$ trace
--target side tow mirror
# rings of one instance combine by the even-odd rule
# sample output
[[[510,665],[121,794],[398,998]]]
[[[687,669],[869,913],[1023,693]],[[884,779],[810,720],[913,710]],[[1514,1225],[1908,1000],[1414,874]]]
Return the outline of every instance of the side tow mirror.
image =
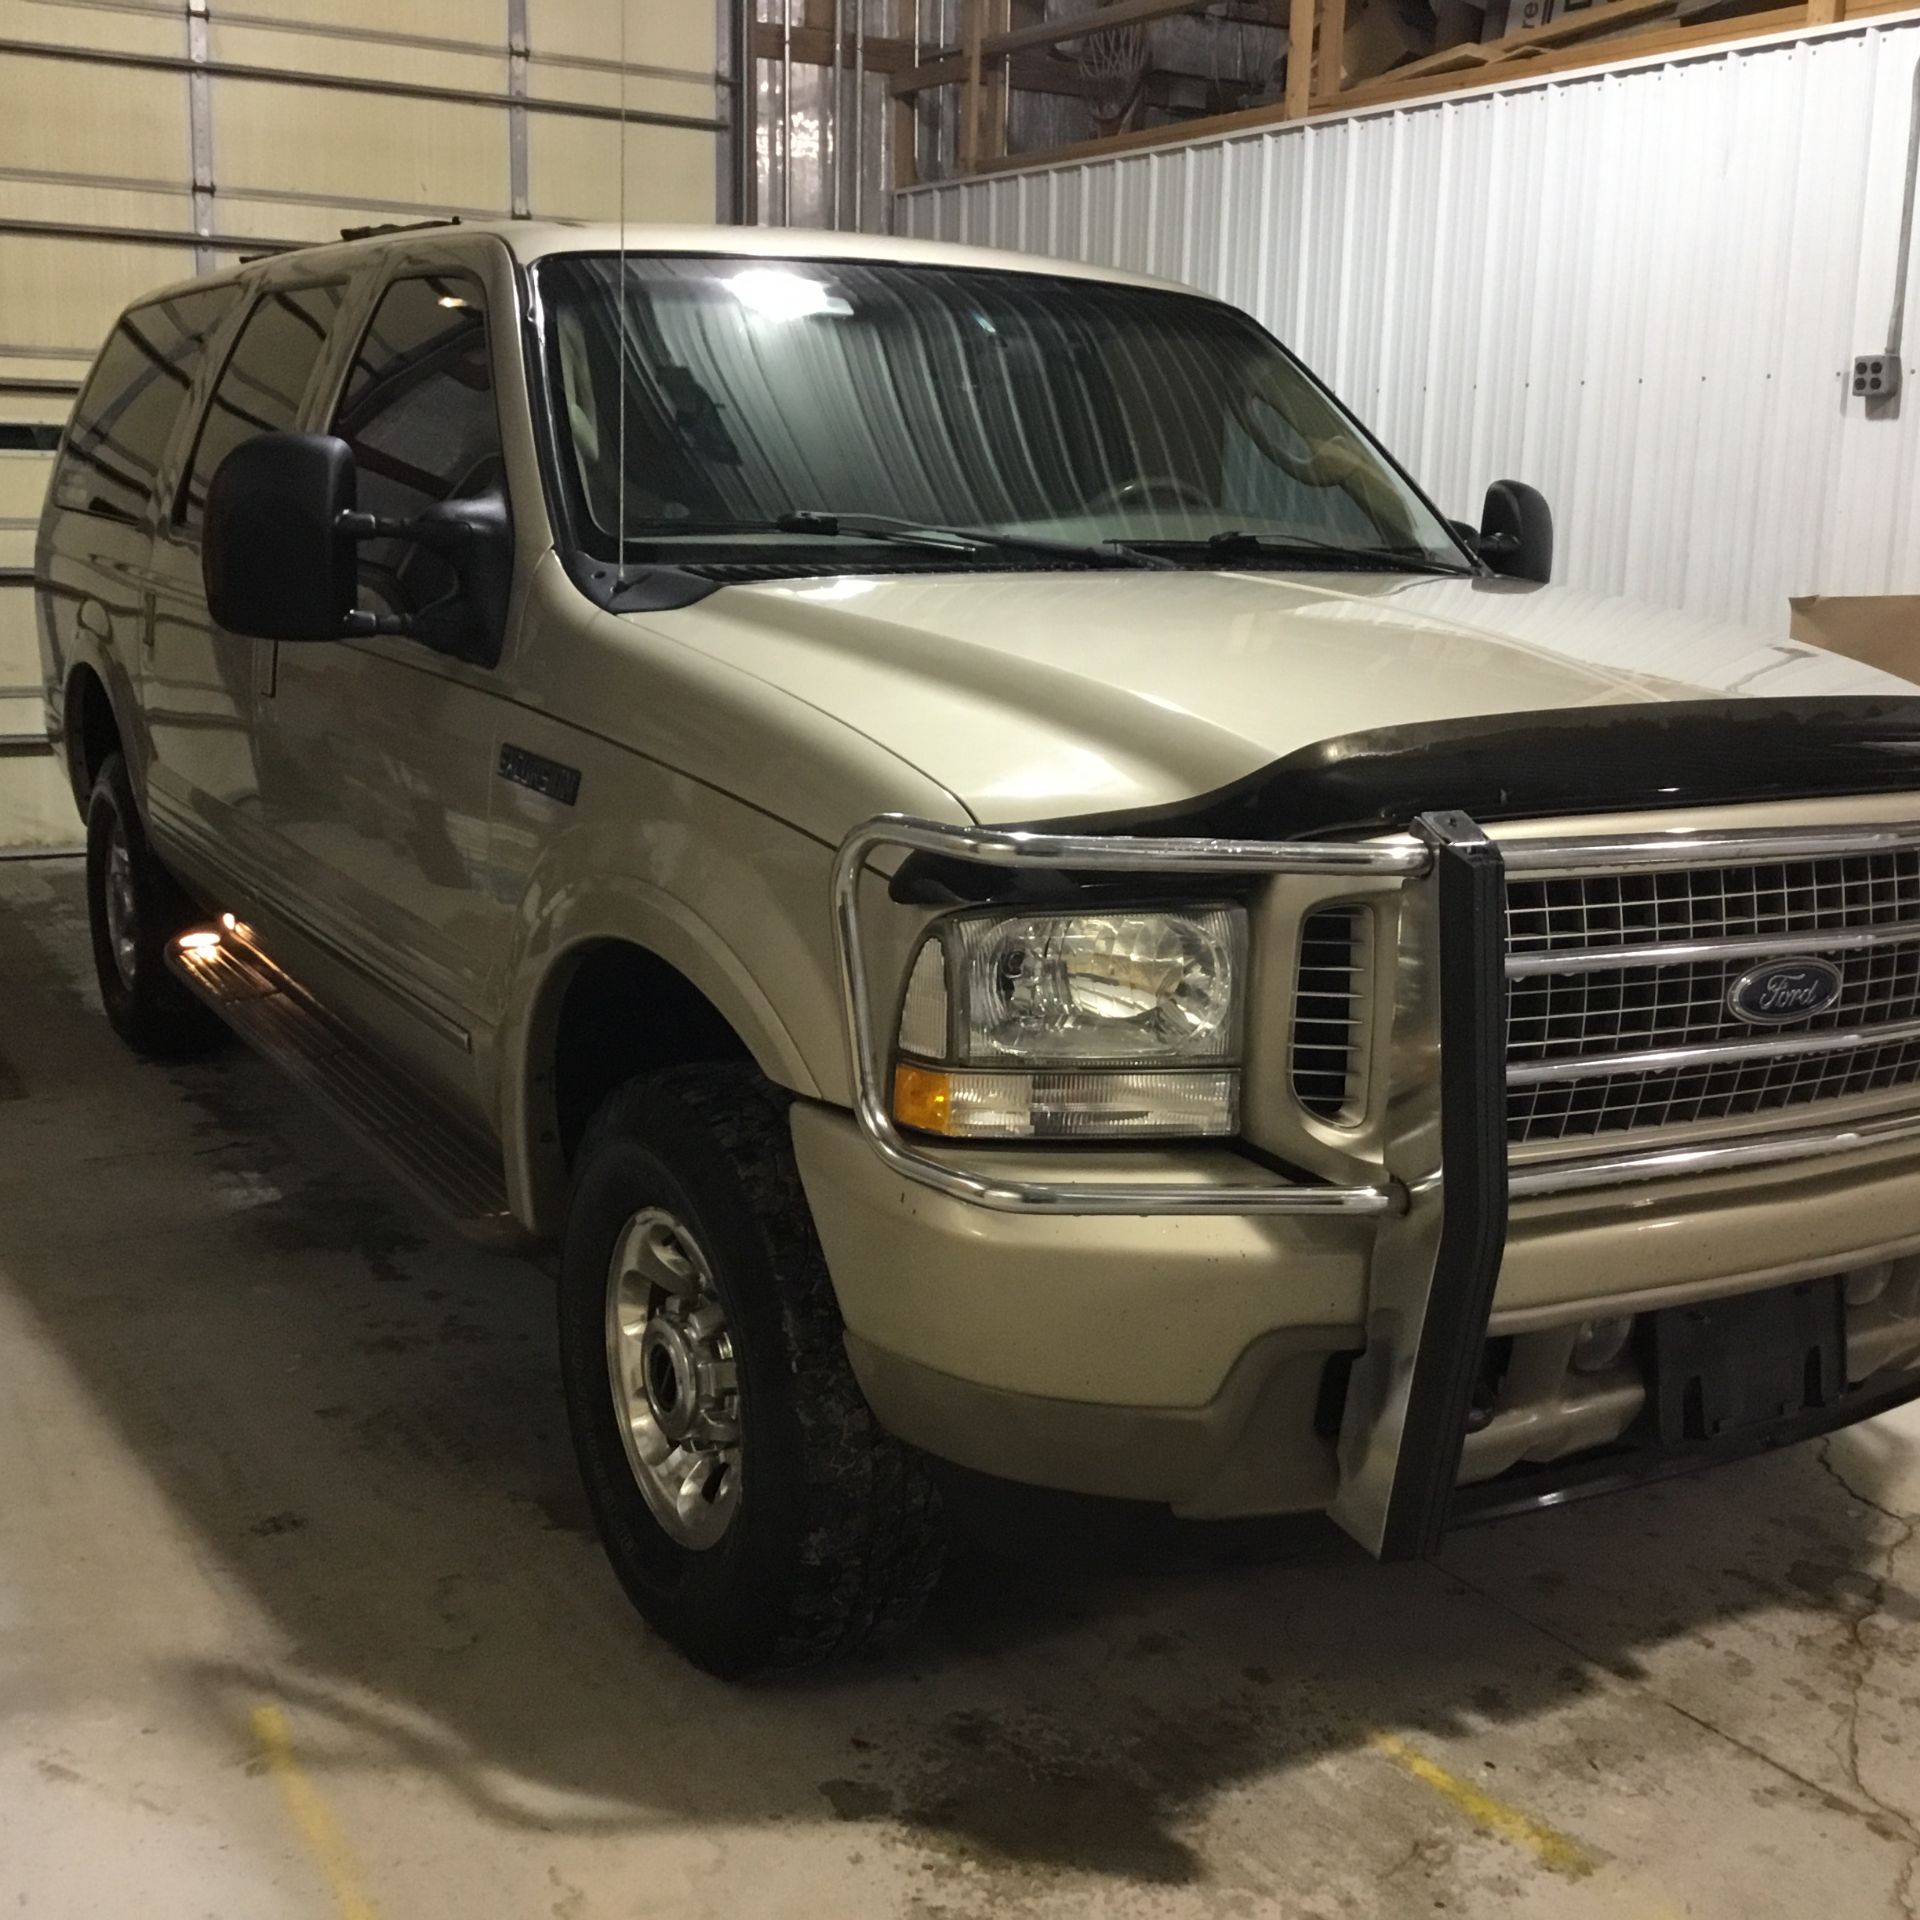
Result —
[[[1486,494],[1480,531],[1474,546],[1480,557],[1496,572],[1511,577],[1545,583],[1551,579],[1553,552],[1552,514],[1543,495],[1532,487],[1512,479],[1493,482]]]
[[[303,642],[335,640],[346,634],[357,593],[356,549],[340,522],[356,506],[357,482],[353,452],[337,437],[269,432],[243,442],[223,459],[209,486],[203,528],[202,571],[210,615],[219,626],[233,633],[274,641]]]

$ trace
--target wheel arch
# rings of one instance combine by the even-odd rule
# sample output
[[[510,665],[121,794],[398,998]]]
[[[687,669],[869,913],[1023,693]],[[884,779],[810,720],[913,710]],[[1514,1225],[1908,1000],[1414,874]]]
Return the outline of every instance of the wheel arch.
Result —
[[[116,704],[101,671],[92,661],[82,660],[71,665],[62,687],[61,740],[68,778],[77,806],[84,816],[101,765],[114,751],[126,756],[127,748]]]
[[[714,930],[665,899],[644,903],[629,897],[622,911],[594,915],[524,952],[515,970],[517,987],[501,1042],[502,1130],[509,1190],[517,1216],[542,1238],[556,1233],[563,1218],[571,1156],[586,1122],[607,1092],[640,1072],[701,1060],[750,1059],[768,1079],[802,1096],[818,1097],[819,1082],[788,1027],[751,972]]]

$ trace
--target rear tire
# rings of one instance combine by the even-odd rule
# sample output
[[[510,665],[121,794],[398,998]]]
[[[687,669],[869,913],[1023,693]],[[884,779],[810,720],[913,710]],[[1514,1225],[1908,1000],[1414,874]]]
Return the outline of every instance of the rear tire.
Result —
[[[785,1098],[747,1064],[680,1066],[630,1083],[611,1095],[590,1124],[578,1154],[564,1242],[560,1296],[561,1366],[576,1450],[606,1551],[639,1612],[696,1664],[729,1679],[816,1663],[888,1637],[915,1618],[938,1579],[945,1539],[928,1462],[879,1426],[851,1374],[837,1304],[794,1163]]]
[[[87,810],[86,880],[93,953],[104,1010],[113,1028],[134,1051],[151,1058],[180,1058],[207,1051],[224,1037],[225,1027],[166,968],[168,942],[198,918],[192,905],[149,848],[123,758],[113,753],[100,765]]]

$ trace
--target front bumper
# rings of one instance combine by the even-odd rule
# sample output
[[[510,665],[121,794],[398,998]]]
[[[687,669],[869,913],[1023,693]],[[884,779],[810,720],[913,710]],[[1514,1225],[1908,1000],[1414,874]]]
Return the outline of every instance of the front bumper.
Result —
[[[1583,1319],[1852,1269],[1920,1252],[1920,1122],[1821,1130],[1509,1171],[1506,1138],[1502,912],[1506,870],[1645,869],[1913,846],[1914,825],[1521,842],[1503,852],[1463,815],[1422,815],[1410,840],[1392,845],[1094,840],[878,820],[848,838],[836,867],[837,923],[854,1059],[855,1119],[799,1108],[794,1134],[860,1375],[881,1417],[905,1436],[966,1464],[1049,1484],[1164,1501],[1195,1514],[1323,1507],[1382,1558],[1431,1552],[1448,1523],[1462,1482],[1605,1444],[1633,1418],[1631,1391],[1569,1386],[1550,1354]],[[1406,879],[1403,1044],[1415,1071],[1395,1095],[1396,1122],[1379,1179],[1346,1188],[1265,1173],[1235,1154],[962,1156],[905,1141],[887,1113],[884,1026],[868,975],[858,896],[871,853],[886,844],[1004,867],[1271,873],[1393,872]],[[1526,1431],[1479,1405],[1488,1341],[1513,1333],[1525,1342]],[[1068,1164],[1072,1182],[1035,1177]]]
[[[893,1172],[871,1153],[850,1116],[824,1106],[796,1105],[792,1128],[802,1176],[838,1293],[854,1370],[888,1428],[938,1456],[1000,1477],[1077,1492],[1163,1503],[1192,1518],[1326,1510],[1339,1494],[1339,1390],[1364,1342],[1379,1221],[1295,1216],[1005,1214],[929,1190]],[[1565,1483],[1553,1469],[1612,1446],[1641,1414],[1645,1389],[1631,1366],[1585,1377],[1569,1365],[1573,1333],[1583,1322],[1891,1264],[1894,1270],[1873,1302],[1849,1309],[1850,1375],[1878,1393],[1920,1372],[1920,1165],[1888,1147],[1779,1172],[1744,1169],[1677,1184],[1515,1203],[1486,1337],[1516,1341],[1500,1405],[1463,1437],[1456,1481],[1465,1487],[1524,1472],[1530,1500]],[[1221,1183],[1234,1177],[1229,1153],[1115,1156],[1085,1169],[1109,1177]]]

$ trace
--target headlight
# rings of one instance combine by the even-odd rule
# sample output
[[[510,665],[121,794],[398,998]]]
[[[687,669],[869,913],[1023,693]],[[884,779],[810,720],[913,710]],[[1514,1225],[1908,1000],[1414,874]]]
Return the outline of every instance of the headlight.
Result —
[[[1229,1135],[1238,1129],[1239,1055],[1245,958],[1245,917],[1238,907],[954,918],[932,933],[916,957],[901,1014],[894,1114],[903,1125],[958,1137],[1091,1137],[1121,1135]]]

